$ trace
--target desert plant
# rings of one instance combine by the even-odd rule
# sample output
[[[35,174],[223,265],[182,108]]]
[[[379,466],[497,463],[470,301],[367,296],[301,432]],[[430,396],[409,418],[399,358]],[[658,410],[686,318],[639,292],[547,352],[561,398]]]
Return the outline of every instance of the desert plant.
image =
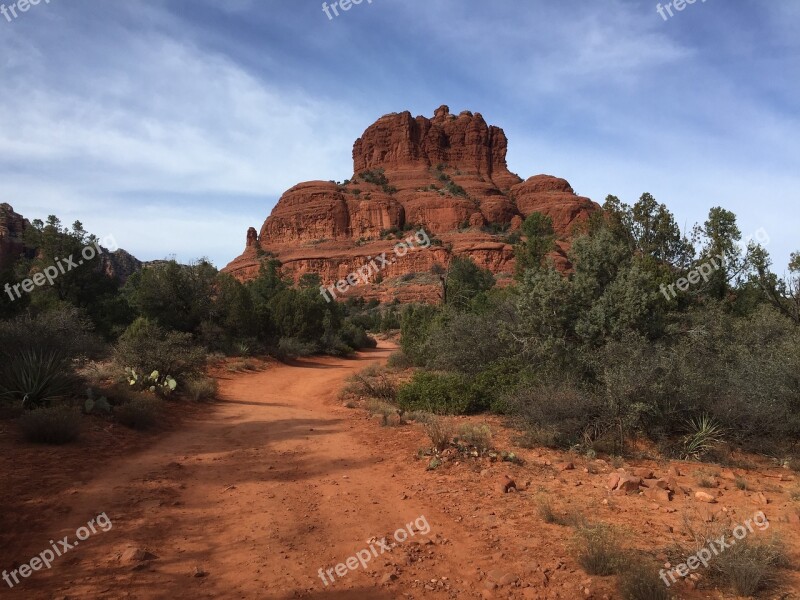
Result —
[[[119,422],[128,427],[138,430],[145,430],[150,428],[155,425],[163,407],[163,402],[157,398],[149,397],[136,398],[125,404],[116,407],[114,411],[114,415]]]
[[[434,449],[441,452],[449,446],[453,438],[453,429],[449,420],[439,417],[434,416],[423,423],[424,430],[432,442]]]
[[[620,549],[617,535],[609,526],[602,524],[595,525],[585,525],[577,528],[573,541],[573,549],[577,561],[588,575],[607,576],[615,574],[621,565],[623,554]]]
[[[632,560],[627,564],[620,578],[620,592],[622,600],[670,600],[670,595],[667,588],[657,573],[658,569],[639,560]]]
[[[94,390],[91,387],[87,389],[87,398],[84,404],[84,412],[87,414],[97,413],[104,414],[111,414],[111,406],[105,396],[95,398]]]
[[[709,415],[703,415],[692,419],[688,423],[689,433],[684,437],[683,444],[683,459],[700,459],[712,448],[724,440],[723,430],[720,424]]]
[[[20,417],[19,424],[26,440],[30,442],[59,445],[72,442],[80,435],[81,417],[80,412],[70,407],[62,405],[35,409],[26,412]]]
[[[176,390],[178,383],[171,375],[161,375],[158,371],[154,371],[148,375],[137,373],[133,368],[126,368],[125,370],[127,381],[132,388],[143,390],[148,390],[161,396],[168,396]]]
[[[212,400],[216,397],[218,389],[217,381],[212,378],[198,376],[187,379],[184,386],[186,392],[191,399],[196,402]]]
[[[492,434],[491,430],[487,424],[474,425],[469,423],[465,423],[458,429],[457,441],[475,449],[482,453],[491,449]]]
[[[481,403],[462,376],[448,373],[433,373],[421,371],[415,374],[411,381],[398,390],[398,402],[401,407],[408,411],[421,410],[438,414],[468,414],[476,412]]]
[[[774,586],[777,581],[777,569],[787,566],[787,560],[781,544],[775,541],[757,543],[746,540],[740,540],[715,559],[712,568],[714,575],[728,585],[738,594],[744,596],[752,596],[759,592],[767,590]]]
[[[169,375],[179,381],[185,376],[198,373],[205,364],[206,356],[204,350],[196,346],[190,334],[167,331],[158,325],[140,317],[131,325],[119,339],[115,353],[115,361],[118,365],[132,369],[139,374],[147,374],[156,371]]]
[[[387,367],[391,369],[398,370],[404,370],[409,368],[413,366],[411,362],[405,354],[401,351],[397,351],[390,355],[387,361]]]
[[[316,344],[302,341],[301,339],[293,337],[285,337],[280,339],[278,346],[277,357],[280,359],[287,359],[311,356],[319,352],[319,348]]]
[[[376,366],[371,366],[356,374],[350,377],[344,391],[351,394],[391,402],[395,400],[397,396],[397,390],[396,386],[386,373]]]
[[[52,400],[68,396],[75,392],[77,380],[73,374],[70,362],[64,354],[56,350],[45,350],[25,349],[11,356],[0,368],[0,398],[12,401],[21,401],[24,408],[33,408],[48,405]]]

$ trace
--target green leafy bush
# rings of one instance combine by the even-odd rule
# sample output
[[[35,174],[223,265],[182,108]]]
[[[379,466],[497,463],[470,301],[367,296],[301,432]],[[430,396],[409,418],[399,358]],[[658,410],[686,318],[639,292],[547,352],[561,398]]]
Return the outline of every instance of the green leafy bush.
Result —
[[[185,376],[199,373],[205,364],[206,358],[205,351],[197,346],[190,334],[166,330],[153,322],[140,317],[130,326],[120,338],[115,351],[115,362],[122,367],[128,367],[139,373],[151,373],[155,371],[175,377],[179,382]]]
[[[411,411],[420,410],[437,414],[473,414],[481,409],[481,401],[474,394],[472,389],[463,376],[445,373],[417,372],[409,383],[401,387],[398,393],[398,403],[404,410]]]
[[[24,413],[18,421],[26,440],[30,442],[58,445],[66,444],[76,440],[80,433],[82,418],[80,412],[73,408],[63,405],[35,409]]]

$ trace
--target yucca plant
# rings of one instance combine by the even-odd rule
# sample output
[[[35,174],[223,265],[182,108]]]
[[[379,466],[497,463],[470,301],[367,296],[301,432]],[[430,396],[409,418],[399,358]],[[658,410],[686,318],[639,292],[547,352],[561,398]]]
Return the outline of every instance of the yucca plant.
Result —
[[[683,459],[698,459],[707,453],[710,449],[724,441],[724,431],[720,424],[712,417],[708,415],[701,415],[701,416],[690,419],[688,423],[689,433],[684,437],[683,444]]]
[[[52,400],[69,396],[75,391],[76,380],[68,360],[62,353],[52,350],[23,350],[10,357],[0,370],[0,398],[12,401],[21,401],[24,408],[35,408],[49,405]]]

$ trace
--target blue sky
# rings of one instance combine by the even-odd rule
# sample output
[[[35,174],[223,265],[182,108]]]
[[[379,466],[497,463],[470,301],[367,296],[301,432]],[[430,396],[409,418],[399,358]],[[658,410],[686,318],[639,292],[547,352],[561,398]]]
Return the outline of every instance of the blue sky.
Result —
[[[704,220],[710,207],[720,205],[736,212],[744,235],[764,228],[777,269],[783,271],[791,251],[800,250],[800,35],[800,3],[795,0],[698,0],[665,22],[650,0],[529,0],[524,3],[507,0],[366,0],[330,21],[317,0],[49,0],[8,21],[0,16],[0,198],[31,219],[57,213],[67,224],[79,218],[94,234],[115,236],[120,245],[145,260],[175,256],[182,261],[206,255],[220,267],[242,252],[247,226],[260,227],[284,189],[307,179],[344,179],[352,175],[351,144],[380,115],[405,110],[429,116],[440,105],[482,113],[488,122],[503,127],[509,138],[509,167],[523,177],[547,173],[567,178],[578,192],[600,202],[611,193],[632,204],[645,190],[669,206],[682,226]]]

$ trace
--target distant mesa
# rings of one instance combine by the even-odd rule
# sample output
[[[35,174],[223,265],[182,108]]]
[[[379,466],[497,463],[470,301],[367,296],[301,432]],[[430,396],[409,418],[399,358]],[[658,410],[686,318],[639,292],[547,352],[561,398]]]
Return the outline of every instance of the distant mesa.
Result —
[[[406,112],[384,115],[366,130],[353,146],[354,175],[343,183],[319,181],[300,183],[285,192],[259,231],[251,227],[247,232],[245,252],[223,269],[242,280],[254,279],[265,256],[280,259],[285,274],[297,280],[306,273],[317,273],[325,284],[332,284],[364,264],[367,258],[392,249],[394,233],[421,227],[438,240],[429,250],[409,254],[384,270],[382,283],[358,288],[357,294],[383,301],[434,300],[437,296],[436,278],[429,274],[434,263],[447,264],[453,256],[466,256],[497,275],[499,281],[510,280],[514,271],[513,247],[507,239],[533,211],[550,215],[559,238],[558,249],[553,256],[559,268],[569,268],[566,252],[575,227],[601,208],[589,199],[576,195],[567,180],[540,174],[525,181],[507,169],[506,157],[508,141],[502,128],[488,125],[480,114],[466,111],[454,116],[447,106],[440,106],[431,119]]]

